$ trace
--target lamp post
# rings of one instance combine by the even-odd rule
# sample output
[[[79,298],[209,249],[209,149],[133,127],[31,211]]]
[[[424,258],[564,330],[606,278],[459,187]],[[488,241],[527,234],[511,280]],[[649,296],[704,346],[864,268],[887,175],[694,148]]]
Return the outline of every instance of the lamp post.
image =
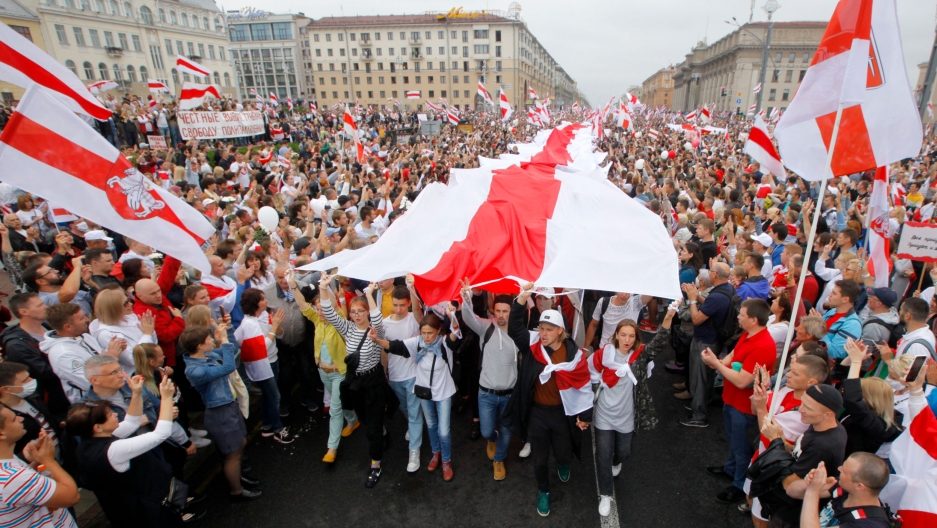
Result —
[[[741,26],[737,21],[735,17],[731,17],[734,24],[742,30],[746,31],[762,44],[762,61],[759,84],[761,88],[757,94],[756,101],[756,114],[761,110],[763,94],[765,90],[767,64],[770,57],[770,47],[774,24],[773,18],[773,14],[780,6],[777,0],[768,0],[762,8],[767,12],[769,24],[766,39],[763,40],[749,30]],[[773,58],[772,63],[776,68]],[[727,21],[726,21],[727,24],[733,24]]]

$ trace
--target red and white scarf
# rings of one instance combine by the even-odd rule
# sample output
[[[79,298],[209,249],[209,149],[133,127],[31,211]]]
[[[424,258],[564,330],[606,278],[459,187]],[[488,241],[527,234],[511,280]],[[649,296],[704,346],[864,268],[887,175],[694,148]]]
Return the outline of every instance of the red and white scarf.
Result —
[[[643,344],[637,349],[632,351],[628,357],[626,363],[618,363],[615,358],[616,352],[615,346],[611,344],[607,344],[602,349],[593,354],[589,364],[591,375],[591,381],[594,383],[604,382],[607,387],[611,388],[616,386],[620,378],[627,376],[631,380],[634,385],[637,385],[637,380],[630,366],[636,361],[645,348]]]
[[[219,278],[212,275],[203,275],[201,279],[201,285],[206,288],[208,294],[210,299],[210,306],[213,312],[217,313],[219,308],[223,308],[227,314],[233,310],[236,301],[237,285],[235,281],[229,277],[225,276]]]
[[[774,416],[775,419],[781,427],[784,440],[790,443],[794,443],[809,428],[809,424],[803,423],[798,409],[801,404],[801,400],[797,399],[794,395],[794,391],[788,387],[784,387],[776,394],[781,398],[781,402]],[[770,442],[763,434],[760,434],[758,449],[752,459],[752,463],[769,446]],[[767,406],[770,410],[775,393],[768,394]]]
[[[248,378],[252,381],[262,381],[273,377],[273,371],[268,356],[268,350],[275,350],[275,341],[266,339],[271,327],[268,312],[263,312],[260,317],[245,316],[235,333],[235,337],[241,348],[241,360],[245,367]]]
[[[539,377],[540,384],[548,383],[551,375],[555,375],[556,383],[567,415],[572,417],[593,407],[593,394],[591,388],[588,361],[582,349],[578,349],[572,361],[554,364],[543,349],[542,342],[539,340],[530,347],[534,359],[545,366]]]

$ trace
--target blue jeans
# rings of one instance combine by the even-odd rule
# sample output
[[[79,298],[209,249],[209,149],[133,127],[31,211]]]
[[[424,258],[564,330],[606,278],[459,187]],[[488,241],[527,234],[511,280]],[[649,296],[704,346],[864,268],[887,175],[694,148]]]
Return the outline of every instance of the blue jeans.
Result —
[[[389,383],[400,403],[400,409],[408,418],[409,450],[419,450],[422,444],[423,421],[421,401],[413,392],[413,387],[415,383],[415,377],[405,381],[390,381]]]
[[[329,428],[328,449],[337,449],[341,438],[341,434],[345,420],[351,425],[357,422],[357,418],[356,413],[352,410],[344,410],[341,405],[340,392],[340,384],[346,376],[338,372],[327,373],[317,369],[320,377],[325,387],[330,391],[332,398],[329,410],[330,417]]]
[[[277,380],[279,368],[279,361],[271,363],[274,376],[265,380],[252,382],[262,391],[261,402],[261,413],[263,429],[268,430],[278,431],[283,428],[279,413],[280,407],[280,395],[277,385]]]
[[[451,397],[441,401],[420,400],[430,439],[431,446],[433,453],[441,453],[443,462],[451,462],[451,436],[450,431]]]
[[[178,126],[169,126],[170,137],[172,142],[171,148],[175,148],[178,144],[182,142],[182,140]]]
[[[490,442],[497,442],[497,448],[494,461],[501,462],[505,460],[511,437],[510,429],[504,425],[501,418],[510,398],[510,394],[498,396],[485,392],[479,388],[478,397],[478,407],[481,435]],[[497,429],[498,435],[494,434]]]
[[[742,491],[746,476],[746,472],[750,464],[753,454],[753,449],[747,437],[747,429],[757,424],[757,417],[751,414],[743,413],[726,403],[723,407],[724,428],[729,439],[730,453],[724,468],[725,473],[733,477],[733,485]]]

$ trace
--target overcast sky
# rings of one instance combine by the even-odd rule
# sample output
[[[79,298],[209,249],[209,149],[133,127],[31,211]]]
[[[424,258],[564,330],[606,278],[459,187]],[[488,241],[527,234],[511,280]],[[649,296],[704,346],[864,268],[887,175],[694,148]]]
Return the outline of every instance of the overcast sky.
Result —
[[[718,0],[696,1],[686,0],[624,1],[574,0],[528,0],[520,2],[522,17],[531,32],[577,83],[594,107],[603,104],[613,95],[620,95],[631,85],[638,84],[660,68],[681,62],[696,42],[705,38],[713,43],[734,29],[724,22],[734,16],[741,22],[748,21],[752,0]],[[507,11],[510,1],[460,1],[448,3],[437,0],[350,1],[320,0],[313,2],[298,0],[266,0],[262,4],[245,0],[224,0],[223,7],[228,10],[251,6],[276,13],[304,12],[306,16],[317,19],[325,16],[423,13],[427,11],[444,11],[461,6],[465,11],[486,9]],[[898,11],[907,66],[913,89],[918,77],[917,65],[928,60],[934,37],[936,5],[932,0],[899,0]],[[779,0],[781,6],[774,14],[775,21],[829,21],[836,4],[836,0]],[[765,20],[764,0],[755,0],[754,21]]]

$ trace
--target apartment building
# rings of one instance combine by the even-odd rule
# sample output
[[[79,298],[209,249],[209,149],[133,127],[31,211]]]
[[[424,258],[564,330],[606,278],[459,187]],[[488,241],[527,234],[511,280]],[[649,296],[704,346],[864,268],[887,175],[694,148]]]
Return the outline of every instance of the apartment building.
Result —
[[[229,48],[233,61],[240,93],[247,98],[251,89],[268,99],[271,92],[284,102],[288,96],[295,101],[308,96],[315,89],[310,76],[303,73],[303,62],[309,58],[308,48],[301,45],[305,40],[301,36],[310,19],[303,14],[275,14],[256,9],[245,8],[239,11],[230,11],[226,13],[230,43]]]
[[[641,99],[644,104],[652,108],[658,108],[662,106],[671,109],[673,101],[674,84],[673,77],[676,70],[672,65],[659,70],[646,79],[642,84],[641,91],[643,95]]]

